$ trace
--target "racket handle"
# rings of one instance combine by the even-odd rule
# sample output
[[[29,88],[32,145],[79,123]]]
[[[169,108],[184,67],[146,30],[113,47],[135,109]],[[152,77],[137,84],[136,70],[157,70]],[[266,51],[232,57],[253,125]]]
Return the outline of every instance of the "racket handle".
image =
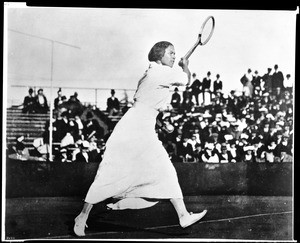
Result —
[[[183,58],[186,59],[188,59],[192,54],[195,50],[199,44],[199,42],[198,42],[196,43],[195,43],[193,47],[187,52]]]
[[[195,50],[199,44],[199,41],[196,42],[198,43],[195,43],[193,47],[187,52],[183,58],[181,58],[178,64],[181,68],[183,65],[183,61],[181,60],[185,59],[188,60],[189,58]]]

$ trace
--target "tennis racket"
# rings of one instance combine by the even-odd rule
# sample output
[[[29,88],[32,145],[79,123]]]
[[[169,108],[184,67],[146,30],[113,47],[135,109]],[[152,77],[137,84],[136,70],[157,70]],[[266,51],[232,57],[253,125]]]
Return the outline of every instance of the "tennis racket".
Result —
[[[213,16],[210,16],[206,18],[202,25],[196,42],[192,47],[179,62],[179,66],[182,66],[182,59],[184,59],[188,60],[189,58],[198,46],[200,45],[202,46],[208,43],[208,42],[211,38],[213,34],[215,26],[215,20]]]

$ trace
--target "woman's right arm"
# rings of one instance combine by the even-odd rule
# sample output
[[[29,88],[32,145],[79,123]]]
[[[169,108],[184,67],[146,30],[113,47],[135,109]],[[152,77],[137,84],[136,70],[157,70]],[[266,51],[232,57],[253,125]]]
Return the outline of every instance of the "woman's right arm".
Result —
[[[182,81],[180,82],[174,82],[170,85],[179,86],[190,86],[191,77],[191,73],[188,67],[189,61],[186,59],[181,58],[181,62],[180,60],[179,65],[182,69],[184,73],[186,73],[188,80],[188,82],[186,83],[182,83]]]

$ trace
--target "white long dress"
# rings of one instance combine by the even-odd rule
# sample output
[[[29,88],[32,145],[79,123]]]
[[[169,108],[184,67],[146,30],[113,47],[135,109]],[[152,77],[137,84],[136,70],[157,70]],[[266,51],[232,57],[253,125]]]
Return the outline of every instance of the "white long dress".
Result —
[[[115,204],[108,204],[112,209],[141,208],[152,206],[157,202],[144,199],[158,199],[183,198],[182,192],[179,185],[176,171],[155,131],[156,117],[158,114],[158,109],[162,109],[169,100],[169,86],[173,83],[180,83],[185,86],[187,79],[187,75],[178,68],[178,70],[152,62],[143,77],[139,82],[137,90],[134,97],[135,101],[133,107],[129,109],[115,127],[113,132],[106,143],[106,150],[100,164],[94,181],[90,187],[85,199],[86,202],[93,204],[97,203],[109,198],[117,198],[121,200]]]

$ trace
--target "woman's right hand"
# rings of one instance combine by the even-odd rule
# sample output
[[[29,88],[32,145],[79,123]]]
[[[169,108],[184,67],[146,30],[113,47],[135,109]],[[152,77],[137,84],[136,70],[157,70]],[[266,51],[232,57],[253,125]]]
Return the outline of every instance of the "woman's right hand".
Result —
[[[181,68],[182,66],[183,72],[185,72],[186,73],[188,77],[188,82],[187,84],[189,87],[190,83],[190,79],[191,75],[190,71],[188,67],[189,63],[189,60],[184,58],[181,58],[178,64]]]
[[[181,58],[178,64],[179,66],[183,68],[183,70],[187,68],[188,68],[189,62],[189,60],[184,58]]]

